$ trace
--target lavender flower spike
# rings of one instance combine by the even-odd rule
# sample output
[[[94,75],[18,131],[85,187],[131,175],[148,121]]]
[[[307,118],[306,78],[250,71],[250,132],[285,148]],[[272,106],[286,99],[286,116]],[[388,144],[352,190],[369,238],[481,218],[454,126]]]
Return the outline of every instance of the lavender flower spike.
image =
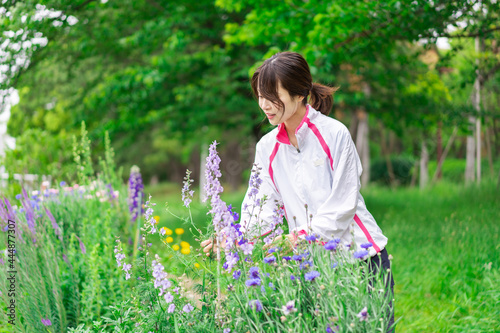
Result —
[[[191,172],[190,170],[186,170],[186,175],[184,178],[183,186],[182,191],[182,199],[185,207],[189,207],[193,197],[194,191],[190,190],[190,186],[193,181],[190,177]]]
[[[139,167],[135,166],[132,166],[128,186],[128,200],[129,210],[131,215],[131,219],[132,223],[137,219],[138,215],[143,213],[142,203],[144,196],[144,188],[142,179]]]

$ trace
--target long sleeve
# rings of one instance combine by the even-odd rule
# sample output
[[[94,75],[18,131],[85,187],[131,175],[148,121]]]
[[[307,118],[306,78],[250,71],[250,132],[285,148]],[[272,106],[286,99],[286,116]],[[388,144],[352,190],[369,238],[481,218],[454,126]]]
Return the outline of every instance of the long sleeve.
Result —
[[[312,219],[311,224],[313,231],[329,238],[341,237],[350,230],[349,227],[352,222],[358,206],[358,198],[360,187],[360,177],[362,170],[361,163],[353,141],[348,130],[344,129],[336,133],[336,137],[333,141],[334,145],[329,148],[333,159],[333,165],[331,189],[330,195],[327,198],[319,207],[315,215]]]
[[[265,156],[259,141],[256,147],[256,154],[254,164],[254,170],[256,165],[260,168],[259,181],[253,171],[250,177],[249,186],[242,204],[241,215],[242,232],[247,232],[247,238],[251,239],[271,232],[271,226],[275,213],[277,201],[281,202],[281,196],[276,189],[271,179],[269,172],[269,156]],[[266,195],[266,200],[262,206],[258,206],[263,199]],[[258,193],[256,193],[255,186],[260,183]]]

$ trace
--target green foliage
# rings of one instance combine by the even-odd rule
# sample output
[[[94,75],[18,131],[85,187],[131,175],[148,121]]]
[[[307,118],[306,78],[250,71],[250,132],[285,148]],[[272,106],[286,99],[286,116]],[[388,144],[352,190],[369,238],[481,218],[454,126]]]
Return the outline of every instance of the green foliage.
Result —
[[[33,128],[25,131],[20,136],[16,138],[16,147],[12,150],[6,150],[4,159],[2,157],[2,166],[3,164],[12,179],[14,173],[25,174],[50,175],[56,179],[64,179],[68,181],[74,180],[71,177],[73,172],[71,149],[71,143],[69,135],[64,130],[55,135],[39,128]],[[17,190],[16,194],[21,192]]]
[[[398,157],[391,157],[390,162],[392,166],[396,182],[401,185],[409,185],[411,181],[412,175],[412,169],[414,165],[415,161],[411,158],[400,156]],[[380,158],[372,161],[370,168],[370,181],[386,185],[390,185],[390,178],[387,167],[387,163],[385,159]]]

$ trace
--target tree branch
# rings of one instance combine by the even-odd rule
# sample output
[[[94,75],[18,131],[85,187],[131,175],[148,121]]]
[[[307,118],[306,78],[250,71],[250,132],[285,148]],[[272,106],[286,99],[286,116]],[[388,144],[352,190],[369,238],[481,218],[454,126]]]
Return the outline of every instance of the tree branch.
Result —
[[[480,83],[481,85],[488,81],[492,75],[494,75],[499,69],[500,71],[500,63],[497,63],[495,66],[486,73],[480,77]]]
[[[451,34],[445,33],[439,34],[439,36],[437,37],[456,38],[468,38],[484,36],[486,34],[500,30],[500,26],[486,30],[477,32],[478,33],[462,34]],[[436,37],[434,36],[424,36],[423,38]]]

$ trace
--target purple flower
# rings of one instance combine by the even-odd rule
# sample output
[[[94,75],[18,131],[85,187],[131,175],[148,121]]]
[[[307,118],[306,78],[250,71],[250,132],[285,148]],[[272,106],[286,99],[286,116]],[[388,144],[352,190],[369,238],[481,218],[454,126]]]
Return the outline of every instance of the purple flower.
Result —
[[[301,263],[300,262],[299,269],[301,270],[308,269],[313,266],[313,262],[311,261],[305,261]]]
[[[244,255],[251,255],[254,247],[254,245],[248,242],[245,242],[244,244],[240,246],[243,251]]]
[[[262,303],[258,300],[252,300],[248,302],[250,309],[255,310],[258,312],[262,311],[263,309]]]
[[[233,272],[233,277],[236,281],[237,280],[240,278],[241,274],[241,270],[237,270]]]
[[[290,256],[283,256],[282,260],[283,259],[287,261],[291,260],[293,258]]]
[[[228,211],[232,216],[234,220],[234,222],[237,222],[239,219],[239,214],[237,212],[233,211],[233,208],[231,204],[228,207]]]
[[[338,265],[338,263],[336,262],[332,264],[331,267],[333,269],[337,267]]]
[[[302,255],[293,255],[292,258],[292,260],[296,261],[301,262],[303,259]]]
[[[368,243],[361,244],[360,247],[366,249],[370,248],[370,246],[371,248],[373,244],[370,242],[366,242]]]
[[[275,290],[276,290],[276,289],[273,284],[272,282],[269,282],[268,286],[272,289]]]
[[[18,194],[14,197],[18,200],[21,200],[22,196],[21,194]]]
[[[130,273],[129,272],[131,268],[131,264],[123,264],[123,266],[122,270],[125,271],[126,275],[125,274],[125,278],[127,281],[130,277]]]
[[[259,278],[251,278],[253,279],[248,279],[245,283],[246,286],[249,287],[253,286],[257,286],[261,285],[261,279]]]
[[[251,267],[249,270],[249,276],[252,278],[260,278],[259,269],[258,267]]]
[[[309,235],[308,234],[305,238],[307,241],[314,242],[317,240],[317,235],[313,234]]]
[[[134,165],[131,169],[128,186],[128,201],[129,211],[131,215],[131,223],[135,222],[138,216],[144,212],[142,206],[144,195],[144,187],[139,167]]]
[[[365,250],[359,250],[361,251],[357,251],[353,253],[353,257],[357,259],[362,259],[369,254],[369,252]]]
[[[327,242],[324,246],[325,249],[331,251],[335,251],[337,247],[340,242],[340,239],[336,238],[338,239],[331,240]]]
[[[318,276],[319,278],[320,274],[318,271],[313,271],[306,273],[304,276],[305,280],[310,281],[314,281]]]
[[[51,326],[52,324],[50,320],[51,319],[46,318],[48,319],[43,319],[42,317],[41,321],[44,326]]]
[[[171,303],[174,299],[173,295],[170,292],[164,295],[164,300],[165,298],[166,303]]]
[[[80,248],[82,253],[82,254],[86,254],[86,249],[84,245],[84,244],[79,237],[75,235],[76,238],[78,239]]]
[[[167,310],[168,313],[173,313],[175,309],[175,304],[170,304]]]
[[[62,187],[66,185],[66,182],[65,181],[61,181],[60,184],[61,188]]]
[[[286,316],[292,312],[296,312],[297,310],[295,307],[295,300],[292,300],[286,303],[286,304],[282,306],[282,311],[285,316]]]
[[[327,323],[326,333],[335,333],[334,329],[337,330],[339,330],[339,327],[337,326],[333,327],[334,324],[329,323],[328,325]]]
[[[183,307],[183,311],[186,313],[192,312],[191,311],[195,308],[190,304],[189,303],[187,304]]]
[[[186,175],[184,178],[183,186],[182,191],[182,199],[185,207],[189,207],[189,206],[192,201],[194,191],[190,191],[189,187],[193,181],[190,177],[191,172],[190,170],[186,170]]]
[[[237,252],[230,252],[226,257],[227,260],[224,265],[224,269],[228,270],[226,271],[231,271],[234,266],[235,266],[239,259],[239,256]]]
[[[297,279],[294,275],[290,275],[290,279],[293,281]]]
[[[159,263],[159,259],[160,259],[158,255],[155,255],[155,260],[152,261],[153,271],[152,275],[155,279],[154,283],[154,287],[159,289],[160,291],[159,296],[162,296],[166,291],[166,289],[170,288],[172,284],[170,280],[167,279],[167,274],[164,270],[164,266]]]
[[[51,222],[53,228],[55,233],[62,242],[61,231],[53,215],[50,211],[47,206],[44,206],[45,210],[48,217]]]
[[[274,256],[267,257],[263,259],[263,262],[267,264],[270,264],[275,262],[276,260],[275,256],[273,255]]]
[[[36,225],[35,218],[34,214],[35,214],[33,207],[26,191],[23,187],[22,190],[23,198],[22,203],[23,207],[26,214],[26,218],[28,226],[34,236],[36,233],[35,227]]]
[[[223,333],[230,333],[231,331],[231,329],[229,328],[225,328],[223,331]]]
[[[271,254],[280,250],[280,248],[278,247],[273,247],[272,249],[271,247],[268,251],[268,254]]]
[[[369,315],[367,311],[367,307],[365,306],[356,316],[358,317],[360,322],[363,321],[367,321]]]

